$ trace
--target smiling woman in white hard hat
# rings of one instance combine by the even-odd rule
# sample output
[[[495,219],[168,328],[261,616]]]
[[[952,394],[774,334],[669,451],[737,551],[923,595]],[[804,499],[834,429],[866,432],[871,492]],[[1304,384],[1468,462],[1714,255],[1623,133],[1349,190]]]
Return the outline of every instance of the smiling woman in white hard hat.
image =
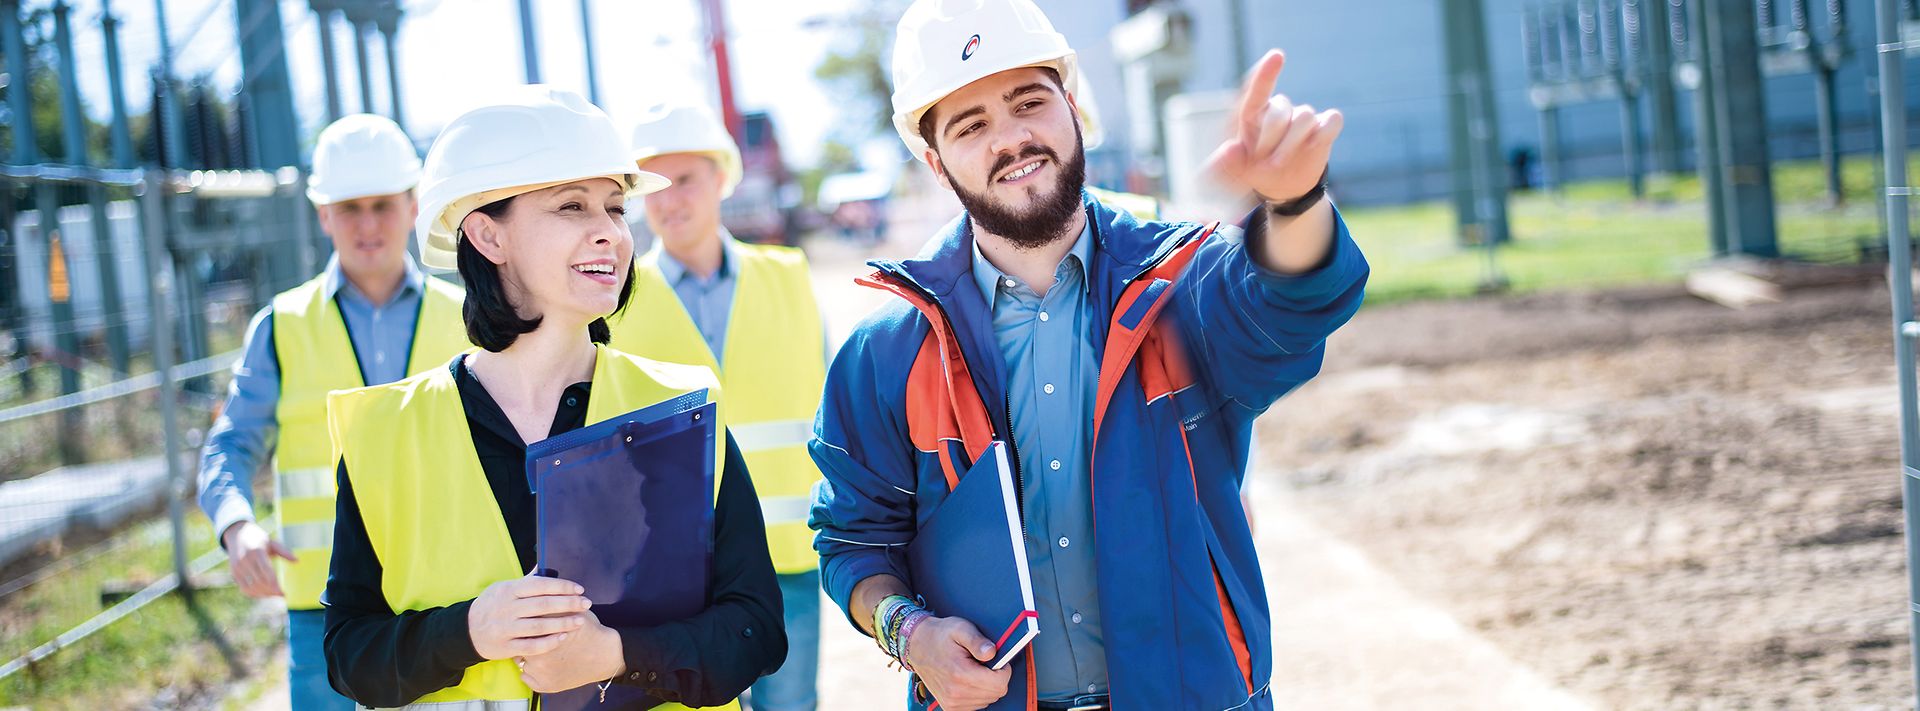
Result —
[[[612,683],[639,687],[650,697],[641,707],[726,706],[754,680],[779,666],[785,651],[780,602],[757,501],[737,447],[728,436],[715,504],[708,608],[690,618],[649,628],[607,628],[594,616],[580,586],[564,579],[524,575],[536,565],[534,503],[523,465],[528,444],[706,387],[719,400],[716,377],[704,367],[655,362],[607,348],[607,317],[622,310],[631,291],[632,238],[623,216],[627,198],[665,187],[666,179],[640,171],[627,157],[626,142],[605,114],[572,92],[533,85],[450,122],[428,154],[418,235],[427,265],[459,268],[468,289],[463,321],[478,350],[399,383],[334,394],[329,404],[340,491],[332,571],[327,588],[327,656],[335,688],[369,707],[527,708],[534,694]]]
[[[1074,51],[1032,0],[916,0],[900,20],[893,56],[894,125],[903,140],[966,208],[913,259],[880,263],[866,283],[898,297],[857,328],[832,363],[811,452],[824,473],[811,516],[827,593],[915,675],[913,709],[937,700],[943,709],[1271,709],[1272,647],[1260,567],[1240,495],[1254,418],[1319,371],[1325,339],[1360,307],[1369,267],[1325,193],[1325,172],[1342,117],[1272,96],[1284,57],[1272,51],[1249,74],[1231,136],[1212,157],[1224,191],[1253,208],[1238,225],[1143,221],[1085,191],[1085,115],[1072,92],[1079,71]],[[1005,668],[988,668],[1006,620],[968,620],[919,605],[942,590],[915,589],[893,547],[910,545],[959,480],[996,440],[1010,444],[1039,635]]]
[[[361,114],[340,118],[320,133],[307,192],[335,251],[318,277],[278,295],[253,321],[223,409],[207,439],[202,458],[198,498],[227,552],[236,587],[252,598],[283,596],[289,611],[289,701],[293,711],[350,710],[352,703],[329,688],[322,650],[325,619],[320,600],[328,571],[334,512],[334,471],[325,423],[325,397],[333,390],[390,382],[437,365],[469,345],[460,324],[461,292],[456,286],[421,273],[405,249],[417,208],[413,190],[420,177],[420,158],[400,126],[383,117]],[[262,459],[271,451],[280,532],[274,537],[255,521],[251,483]]]

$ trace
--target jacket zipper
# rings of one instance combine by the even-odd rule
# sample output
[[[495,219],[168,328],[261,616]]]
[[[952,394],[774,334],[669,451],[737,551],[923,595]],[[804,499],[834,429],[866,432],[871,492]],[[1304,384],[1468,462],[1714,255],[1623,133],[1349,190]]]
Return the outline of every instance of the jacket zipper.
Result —
[[[1029,536],[1025,514],[1024,487],[1024,477],[1016,443],[1012,434],[1009,430],[1002,438],[1007,444],[1010,463],[1016,488],[1016,504],[1023,540]],[[952,319],[946,315],[944,307],[925,289],[909,276],[901,273],[892,268],[883,267],[882,270],[922,296],[930,306],[940,311],[950,329]],[[1004,408],[1010,428],[1011,408],[1011,397],[1009,392],[1004,394]],[[989,416],[990,427],[994,425]],[[967,383],[968,387],[973,387],[972,383]]]

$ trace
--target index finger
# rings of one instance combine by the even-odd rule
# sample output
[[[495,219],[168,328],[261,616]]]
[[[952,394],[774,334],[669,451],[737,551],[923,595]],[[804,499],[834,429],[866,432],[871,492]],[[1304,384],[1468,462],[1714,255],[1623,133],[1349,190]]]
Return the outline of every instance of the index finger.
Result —
[[[530,575],[521,579],[509,588],[515,598],[523,598],[554,595],[563,596],[580,595],[584,593],[584,588],[575,582],[559,578]]]
[[[1266,113],[1267,105],[1277,85],[1277,80],[1284,67],[1286,55],[1278,49],[1268,51],[1250,72],[1243,86],[1243,92],[1238,113],[1242,139],[1250,142],[1258,138],[1262,119]]]

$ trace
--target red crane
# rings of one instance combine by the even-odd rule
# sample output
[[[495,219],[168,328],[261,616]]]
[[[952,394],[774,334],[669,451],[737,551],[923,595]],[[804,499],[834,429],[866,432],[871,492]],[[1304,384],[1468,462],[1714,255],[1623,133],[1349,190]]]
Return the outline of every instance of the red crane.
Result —
[[[743,140],[741,117],[734,97],[729,54],[726,43],[727,29],[722,0],[700,0],[706,15],[706,24],[709,35],[708,39],[713,60],[722,118],[735,141],[739,142]]]

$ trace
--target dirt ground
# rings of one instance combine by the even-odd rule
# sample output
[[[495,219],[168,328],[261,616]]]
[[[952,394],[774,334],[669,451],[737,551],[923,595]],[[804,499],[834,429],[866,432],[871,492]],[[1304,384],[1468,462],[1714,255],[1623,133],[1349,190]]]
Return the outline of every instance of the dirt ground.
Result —
[[[1352,545],[1398,584],[1550,682],[1601,708],[1909,708],[1911,695],[1901,514],[1897,401],[1886,289],[1859,286],[1795,292],[1782,304],[1736,312],[1693,299],[1674,288],[1428,303],[1365,310],[1330,343],[1327,372],[1262,418],[1257,487],[1282,491],[1290,505],[1332,537]],[[1312,586],[1269,568],[1268,586]],[[1280,659],[1290,644],[1277,624],[1290,613],[1275,609]]]

